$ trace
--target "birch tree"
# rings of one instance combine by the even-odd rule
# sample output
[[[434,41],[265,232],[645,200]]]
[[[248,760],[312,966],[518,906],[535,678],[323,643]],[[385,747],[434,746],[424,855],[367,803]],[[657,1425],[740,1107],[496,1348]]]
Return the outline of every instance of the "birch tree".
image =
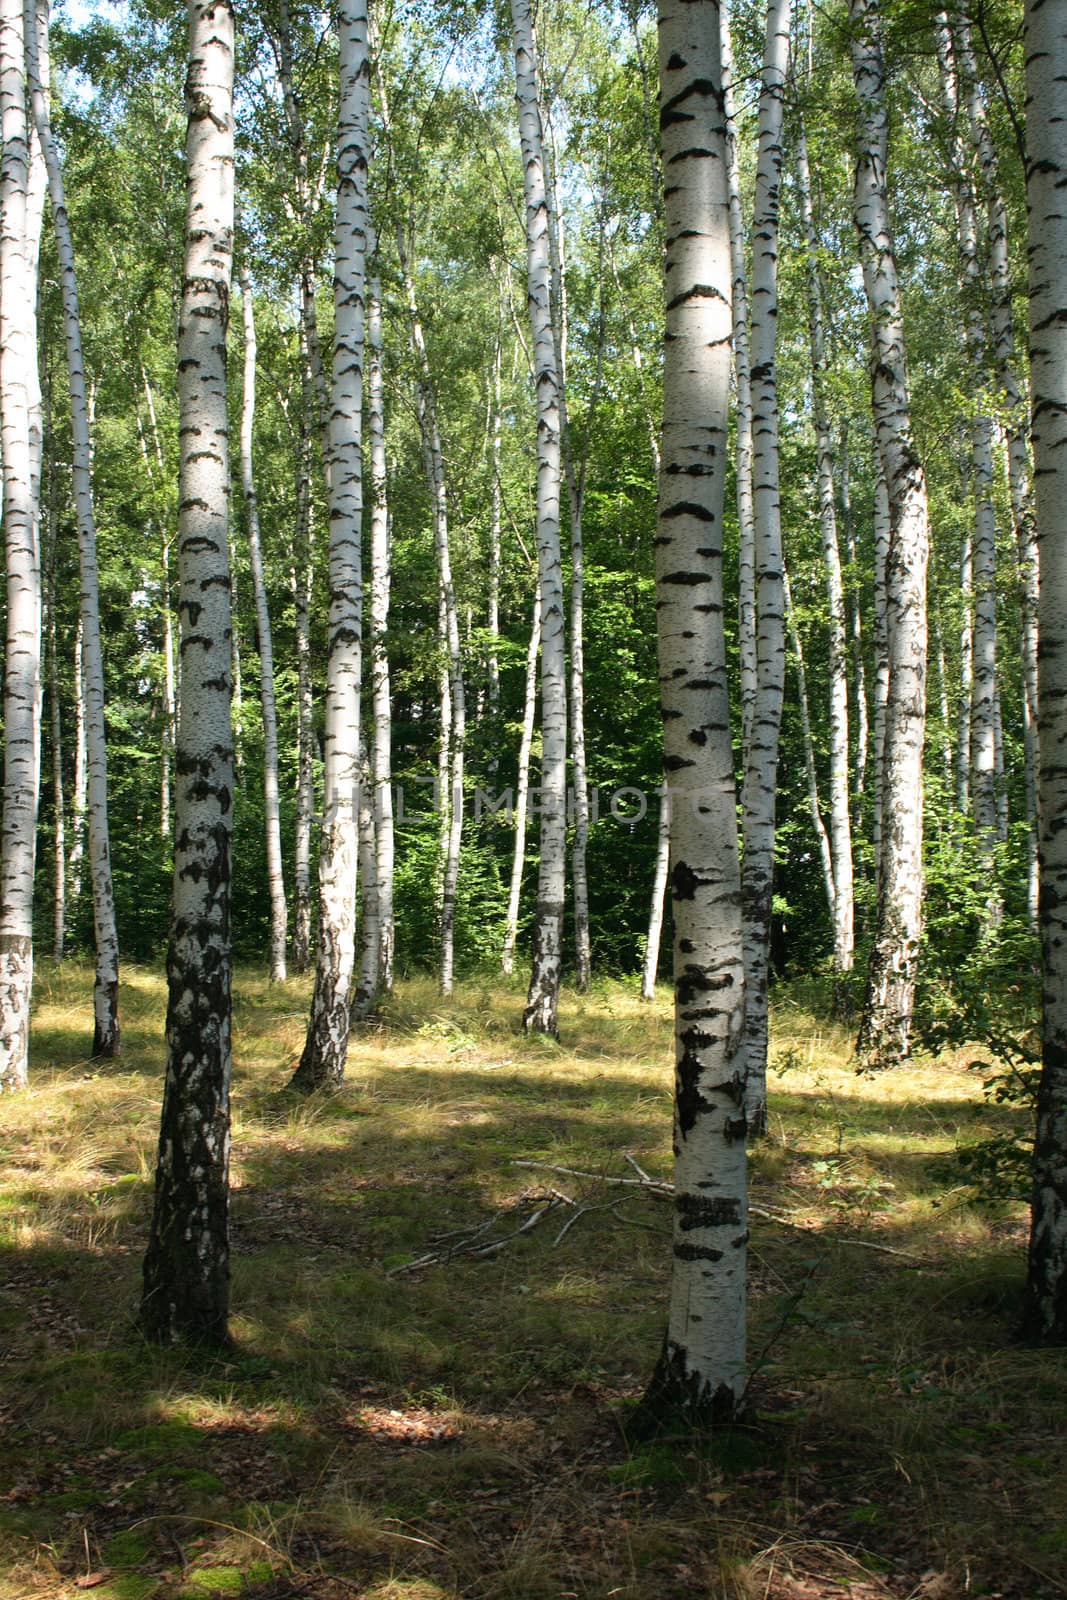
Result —
[[[267,876],[271,911],[270,966],[271,982],[285,982],[286,976],[287,911],[282,860],[278,763],[278,734],[274,679],[273,643],[264,572],[253,455],[253,437],[255,420],[257,346],[252,288],[247,272],[240,276],[244,346],[243,386],[240,437],[240,460],[259,651],[260,696],[264,742],[263,765],[264,810]]]
[[[860,119],[853,206],[873,338],[871,377],[876,445],[887,487],[890,525],[885,584],[889,676],[886,707],[881,816],[879,899],[858,1047],[870,1060],[885,1064],[908,1054],[922,921],[923,755],[927,629],[926,602],[928,527],[925,477],[912,438],[904,327],[886,184],[888,129],[880,12],[877,0],[849,0],[850,44]]]
[[[340,93],[338,111],[334,291],[335,319],[330,420],[329,493],[330,510],[328,656],[325,712],[323,817],[319,863],[320,914],[315,981],[307,1037],[293,1083],[304,1090],[340,1082],[344,1074],[350,1023],[350,994],[354,971],[360,765],[360,705],[362,650],[362,416],[365,258],[368,221],[367,199],[369,90],[366,0],[343,0],[338,16]]]
[[[531,976],[523,1023],[526,1030],[556,1035],[561,968],[565,883],[567,721],[564,614],[560,546],[561,469],[559,379],[552,322],[549,221],[542,134],[536,78],[536,44],[529,0],[511,0],[520,139],[524,176],[529,310],[533,349],[537,414],[537,535],[541,612],[542,689],[541,848]]]
[[[1067,744],[1067,213],[1062,202],[1067,180],[1067,21],[1062,8],[1039,0],[1028,0],[1026,11],[1026,55],[1032,436],[1035,466],[1034,485],[1040,566],[1039,625],[1041,643],[1039,693],[1041,861],[1041,930],[1043,957],[1042,1065],[1039,1085],[1024,1329],[1035,1341],[1067,1343],[1067,827],[1067,767],[1063,755]]]
[[[751,316],[751,368],[755,575],[756,691],[749,739],[744,754],[742,883],[744,920],[748,1116],[751,1132],[764,1129],[768,1038],[768,970],[772,904],[778,752],[785,674],[784,594],[779,479],[779,415],[776,355],[778,307],[777,277],[779,193],[782,158],[783,101],[789,58],[789,0],[770,0],[767,9],[759,114],[759,144],[754,205]]]
[[[178,550],[182,664],[176,760],[173,918],[168,960],[167,1057],[151,1231],[145,1260],[140,1319],[146,1337],[163,1344],[178,1338],[214,1346],[228,1342],[229,1258],[228,1232],[229,1098],[231,1063],[230,861],[234,789],[233,736],[231,722],[231,621],[228,524],[229,492],[226,343],[234,226],[233,13],[227,0],[190,0],[185,251],[178,342],[180,464]]]
[[[72,476],[78,536],[81,589],[80,610],[85,718],[89,851],[96,962],[93,998],[94,1028],[91,1055],[111,1059],[120,1053],[120,1030],[118,1004],[119,952],[112,879],[108,797],[104,672],[100,620],[97,548],[92,482],[91,442],[76,266],[58,149],[52,134],[47,96],[42,80],[38,44],[35,4],[29,3],[25,10],[28,85],[51,196],[54,229],[59,262],[72,424]],[[47,28],[47,8],[42,6],[42,24]]]
[[[368,312],[368,424],[372,489],[370,615],[372,729],[371,758],[374,793],[374,825],[378,931],[380,950],[378,983],[387,994],[392,990],[395,939],[393,897],[394,871],[394,828],[391,771],[391,704],[388,644],[388,621],[390,594],[390,547],[385,438],[382,338],[381,287],[376,261],[369,285]]]
[[[33,888],[40,761],[41,671],[41,592],[38,503],[34,493],[31,424],[37,381],[35,247],[31,239],[28,200],[30,148],[27,102],[23,0],[2,0],[0,7],[0,126],[4,156],[0,172],[0,435],[3,463],[3,521],[6,555],[7,613],[4,688],[4,771],[2,817],[0,821],[0,1091],[18,1090],[27,1084],[30,1004],[33,967]]]
[[[670,785],[676,1051],[674,1240],[668,1322],[664,1346],[643,1404],[643,1419],[652,1425],[679,1411],[691,1423],[731,1420],[741,1407],[745,1378],[745,1270],[747,1233],[744,992],[736,807],[723,624],[722,544],[731,340],[729,218],[718,16],[715,0],[660,0],[659,17],[661,128],[666,220],[664,416],[656,543],[659,674],[666,774]]]

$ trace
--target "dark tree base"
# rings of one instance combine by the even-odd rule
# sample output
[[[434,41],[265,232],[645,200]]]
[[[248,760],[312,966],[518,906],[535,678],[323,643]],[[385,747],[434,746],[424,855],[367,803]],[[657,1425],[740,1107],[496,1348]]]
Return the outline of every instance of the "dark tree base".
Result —
[[[744,1422],[748,1413],[746,1396],[737,1397],[729,1388],[722,1386],[713,1393],[707,1392],[697,1375],[686,1371],[685,1352],[665,1344],[664,1348],[645,1394],[634,1413],[623,1425],[623,1432],[630,1442],[643,1443],[668,1435],[674,1437],[705,1433]]]

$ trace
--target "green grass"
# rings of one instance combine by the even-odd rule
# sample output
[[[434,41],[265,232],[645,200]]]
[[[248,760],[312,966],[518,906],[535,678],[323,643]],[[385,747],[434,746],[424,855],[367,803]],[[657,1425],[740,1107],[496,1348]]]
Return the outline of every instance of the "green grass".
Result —
[[[1067,1592],[1064,1540],[1055,1508],[1067,1504],[1067,1357],[1013,1345],[1026,1226],[1018,1209],[977,1210],[938,1173],[956,1143],[1010,1124],[1011,1111],[977,1114],[969,1055],[859,1079],[844,1034],[781,994],[774,1013],[771,1134],[752,1154],[753,1199],[790,1221],[753,1220],[751,1338],[757,1423],[740,1434],[627,1449],[620,1429],[655,1361],[666,1301],[669,1211],[660,1200],[525,1166],[519,1159],[623,1176],[627,1151],[650,1173],[669,1175],[672,1075],[669,997],[643,1007],[629,985],[600,983],[591,996],[564,996],[560,1047],[518,1033],[519,990],[473,981],[446,1004],[428,981],[404,984],[378,1023],[353,1038],[347,1082],[336,1096],[297,1100],[285,1088],[303,1037],[308,988],[243,969],[235,986],[233,1325],[237,1349],[223,1360],[144,1346],[134,1322],[150,1202],[162,1067],[163,977],[132,969],[123,981],[124,1058],[88,1065],[90,976],[72,966],[38,976],[31,1089],[0,1102],[0,1416],[0,1600],[77,1596],[87,1576],[105,1600],[313,1594],[332,1600],[767,1600],[822,1596],[1040,1599]],[[443,1231],[476,1225],[555,1186],[593,1206],[558,1243],[555,1217],[494,1255],[390,1275]]]

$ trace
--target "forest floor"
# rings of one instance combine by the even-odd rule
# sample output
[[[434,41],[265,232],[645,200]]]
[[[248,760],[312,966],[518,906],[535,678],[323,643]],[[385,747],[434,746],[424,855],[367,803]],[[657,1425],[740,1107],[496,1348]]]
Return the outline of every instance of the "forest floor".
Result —
[[[628,1447],[621,1426],[652,1369],[662,1331],[669,1260],[669,1205],[637,1177],[669,1178],[672,1077],[669,994],[647,1007],[621,982],[564,998],[561,1046],[519,1035],[520,991],[475,980],[445,1004],[427,981],[404,984],[378,1024],[353,1038],[346,1086],[334,1096],[295,1100],[285,1085],[302,1040],[308,987],[241,970],[235,988],[232,1355],[212,1360],[143,1345],[133,1322],[151,1198],[162,1062],[163,977],[151,969],[126,970],[122,1062],[87,1064],[89,974],[40,968],[31,1089],[0,1106],[0,1600],[57,1600],[91,1590],[101,1600],[288,1600],[824,1600],[1044,1599],[1067,1593],[1067,1352],[1032,1352],[1011,1342],[1026,1245],[1022,1208],[977,1209],[940,1158],[1012,1118],[999,1107],[980,1115],[981,1087],[965,1053],[871,1078],[856,1076],[845,1035],[781,991],[774,1011],[771,1134],[754,1153],[752,1230],[753,1427],[711,1439]],[[454,1253],[480,1227],[489,1254]]]

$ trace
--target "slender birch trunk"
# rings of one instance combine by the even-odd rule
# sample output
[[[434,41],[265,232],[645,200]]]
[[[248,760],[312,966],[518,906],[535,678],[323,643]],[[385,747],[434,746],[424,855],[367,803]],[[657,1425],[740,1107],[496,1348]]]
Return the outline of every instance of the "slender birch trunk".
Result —
[[[160,532],[162,647],[164,675],[163,724],[161,743],[160,807],[160,834],[165,843],[171,838],[171,799],[172,767],[177,728],[177,693],[175,668],[170,569],[170,539],[165,520],[160,521]],[[153,394],[144,366],[141,370],[142,386],[146,401],[152,436],[154,457],[161,491],[167,477]],[[138,419],[138,433],[142,456],[149,479],[154,475],[146,438]]]
[[[878,458],[876,445],[876,474],[873,524],[874,546],[874,603],[873,618],[874,674],[872,717],[873,745],[873,796],[872,837],[876,890],[880,889],[882,874],[882,846],[885,799],[886,732],[890,674],[887,575],[891,535],[889,494],[884,470]]]
[[[574,825],[571,854],[575,944],[576,987],[583,993],[591,981],[591,948],[586,860],[590,822],[587,773],[584,697],[584,561],[583,516],[586,459],[575,463],[567,400],[567,349],[569,333],[566,285],[565,231],[559,192],[558,160],[553,135],[550,139],[552,180],[549,189],[549,243],[553,290],[551,298],[559,389],[561,458],[569,499],[571,568],[569,692],[569,728],[571,752],[571,785]],[[601,318],[600,355],[603,349],[603,322]],[[539,100],[538,113],[544,123],[544,109]]]
[[[358,828],[359,872],[361,912],[359,969],[352,1002],[352,1016],[357,1019],[364,1019],[374,1013],[380,992],[382,943],[380,924],[380,903],[377,873],[377,853],[375,802],[376,798],[370,763],[365,744],[361,737],[360,756],[361,779],[359,802]]]
[[[642,973],[641,998],[645,1001],[654,1001],[661,946],[670,853],[671,801],[669,787],[665,782],[661,789],[656,853],[648,933]]]
[[[736,805],[723,622],[722,539],[728,424],[731,322],[727,156],[721,84],[718,6],[711,0],[661,0],[659,11],[661,118],[666,223],[663,465],[656,536],[659,670],[666,770],[670,783],[676,1039],[674,1239],[668,1323],[664,1345],[638,1420],[653,1425],[680,1411],[689,1424],[732,1420],[742,1407],[745,1382],[745,1289],[747,1222],[744,990]]]
[[[41,590],[38,509],[33,482],[32,414],[40,384],[37,378],[35,248],[30,237],[29,194],[30,143],[27,110],[23,0],[2,0],[0,7],[0,122],[4,162],[0,171],[0,430],[3,466],[3,523],[6,551],[7,621],[4,685],[4,767],[2,817],[0,821],[0,1092],[19,1090],[28,1082],[29,1022],[33,964],[33,888],[39,784],[41,696]]]
[[[438,899],[440,967],[439,980],[442,994],[449,995],[453,990],[455,922],[463,826],[467,707],[458,612],[452,568],[446,467],[438,416],[436,389],[430,364],[414,272],[410,260],[409,241],[399,220],[394,231],[407,305],[409,333],[417,371],[417,409],[426,475],[431,499],[440,602],[440,631],[443,659],[439,800],[441,808],[441,861]],[[391,140],[389,101],[379,59],[374,62],[379,105],[387,143]]]
[[[369,83],[366,0],[343,0],[338,14],[340,92],[338,109],[334,292],[335,321],[330,422],[329,644],[325,717],[323,819],[319,863],[320,914],[315,984],[305,1046],[292,1083],[305,1090],[341,1083],[344,1073],[350,1024],[350,997],[355,961],[355,910],[360,773],[359,758],[362,633],[361,523],[363,506],[362,431],[365,257],[368,219],[367,198]]]
[[[866,779],[870,734],[866,674],[863,650],[861,612],[857,575],[857,556],[851,502],[849,444],[847,423],[842,423],[839,454],[840,470],[839,491],[849,580],[846,589],[846,615],[852,673],[852,689],[855,712],[855,774],[853,788],[853,804],[852,831],[855,835],[861,828],[863,798],[866,792]]]
[[[178,348],[180,466],[178,552],[183,666],[176,761],[174,902],[168,965],[167,1058],[152,1223],[145,1263],[140,1318],[145,1337],[165,1344],[179,1338],[207,1345],[228,1344],[229,1258],[228,1232],[229,1094],[231,1059],[230,866],[234,779],[230,668],[229,481],[226,344],[234,223],[234,153],[232,107],[234,52],[233,13],[225,0],[190,0],[185,254]]]
[[[990,363],[981,304],[983,280],[974,197],[967,174],[967,159],[962,133],[953,130],[950,154],[950,176],[957,221],[957,249],[965,341],[979,399],[971,424],[971,472],[974,502],[973,551],[974,616],[972,682],[969,711],[969,750],[974,819],[981,869],[986,878],[993,872],[997,839],[994,704],[996,688],[996,522],[992,496],[994,419],[982,401]],[[943,106],[949,129],[958,130],[960,114],[960,90],[947,14],[940,13],[935,24]]]
[[[848,643],[844,587],[838,538],[834,468],[834,448],[826,392],[826,363],[822,284],[819,266],[819,245],[811,198],[811,183],[803,115],[798,113],[796,158],[801,215],[807,243],[809,333],[812,373],[812,409],[818,459],[817,473],[823,560],[828,611],[829,672],[830,850],[832,865],[832,914],[834,933],[834,968],[839,975],[852,970],[854,951],[854,890],[849,785]]]
[[[537,533],[541,610],[542,660],[542,752],[540,798],[541,848],[530,983],[523,1021],[525,1030],[557,1036],[565,888],[567,715],[564,612],[560,542],[560,499],[562,474],[560,444],[560,386],[552,324],[549,219],[536,71],[536,46],[530,0],[511,0],[520,140],[524,173],[529,310],[534,357],[537,413]]]
[[[1067,182],[1067,19],[1062,8],[1039,0],[1026,0],[1026,43],[1031,385],[1036,515],[1040,556],[1040,671],[1039,694],[1041,861],[1041,927],[1044,971],[1041,1075],[1039,1084],[1024,1330],[1033,1340],[1051,1344],[1067,1344],[1067,829],[1062,825],[1067,808],[1067,489],[1067,212],[1062,201]]]
[[[1018,371],[1007,214],[996,149],[978,82],[969,24],[962,10],[954,6],[951,16],[952,37],[971,137],[978,159],[981,194],[985,210],[992,346],[996,377],[1003,404],[1010,503],[1020,587],[1024,685],[1023,712],[1027,815],[1029,826],[1028,905],[1032,923],[1037,927],[1039,890],[1037,788],[1038,749],[1037,722],[1038,670],[1038,554],[1034,522],[1028,442],[1029,424],[1023,384]]]
[[[58,510],[54,442],[51,419],[46,412],[47,524],[47,583],[43,599],[46,630],[52,761],[54,896],[53,923],[53,959],[58,965],[64,960],[67,916],[66,882],[65,803],[62,751],[63,747],[57,645],[56,592]]]
[[[82,626],[80,617],[76,629],[73,666],[75,723],[74,783],[72,799],[72,835],[68,866],[70,901],[75,908],[79,905],[82,893],[87,793],[86,723],[84,689]]]
[[[886,569],[886,593],[889,675],[883,767],[883,816],[878,913],[860,1033],[860,1051],[874,1064],[907,1057],[922,924],[923,755],[927,632],[926,601],[928,526],[925,477],[912,440],[904,331],[886,188],[888,125],[878,0],[849,0],[852,60],[860,118],[854,208],[873,334],[872,399],[876,439],[888,489],[890,532]]]
[[[973,588],[973,534],[969,528],[964,534],[960,552],[959,579],[961,603],[959,648],[960,664],[960,687],[957,711],[956,768],[956,807],[962,816],[970,812],[971,794],[971,714],[974,686],[973,654],[974,648]]]
[[[759,143],[753,221],[751,369],[756,598],[756,696],[750,741],[744,752],[742,885],[745,952],[747,1107],[750,1134],[762,1133],[765,1127],[769,1005],[768,990],[778,756],[785,673],[784,587],[779,488],[779,426],[777,384],[777,275],[779,191],[782,157],[783,100],[789,61],[790,0],[772,0],[768,3],[759,115]]]
[[[371,530],[370,632],[373,733],[371,755],[374,796],[375,866],[380,953],[378,982],[387,995],[392,991],[394,959],[394,829],[391,766],[391,701],[388,644],[388,619],[390,596],[390,545],[384,419],[381,288],[376,264],[369,282],[368,313],[368,423],[372,491]]]
[[[277,716],[274,685],[273,641],[265,583],[253,458],[253,437],[255,416],[257,346],[252,288],[246,272],[240,275],[244,348],[243,385],[240,438],[241,478],[247,518],[248,546],[258,633],[260,693],[264,740],[263,779],[266,859],[271,915],[270,966],[271,982],[286,981],[287,912],[281,846]]]
[[[541,642],[542,608],[539,578],[536,584],[530,638],[526,662],[523,720],[520,740],[514,820],[514,847],[501,960],[502,970],[506,976],[512,975],[525,855],[530,763],[537,704],[537,668]]]
[[[310,431],[314,407],[307,340],[306,317],[301,322],[300,345],[303,392],[297,449],[295,526],[291,586],[293,592],[297,670],[297,773],[294,839],[294,917],[292,955],[295,972],[304,973],[310,964],[312,917],[311,880],[311,835],[314,811],[314,763],[313,690],[310,633],[310,612],[313,582],[313,539],[310,467],[311,446]]]
[[[491,480],[486,621],[489,643],[487,655],[487,709],[489,717],[495,720],[499,712],[500,682],[498,643],[500,635],[500,588],[502,509],[501,465],[502,439],[502,403],[501,392],[502,340],[498,334],[495,348],[492,386],[490,430],[491,434],[490,465]],[[495,774],[500,761],[495,753],[490,756],[489,768]]]
[[[831,845],[824,822],[819,794],[805,662],[802,643],[793,602],[788,569],[783,567],[785,617],[789,643],[794,657],[807,789],[813,828],[816,838],[828,910],[832,925],[836,926],[836,898],[837,894]]]
[[[60,273],[72,421],[72,473],[79,546],[87,766],[89,855],[92,887],[96,965],[93,998],[94,1024],[92,1056],[112,1059],[120,1053],[120,1031],[118,1008],[119,953],[110,857],[104,675],[100,621],[96,533],[92,490],[91,445],[75,259],[65,199],[61,165],[50,125],[47,100],[40,74],[35,7],[31,0],[25,10],[28,83],[38,135],[47,172]],[[46,26],[47,8],[41,8]]]
[[[751,745],[757,695],[756,550],[753,463],[751,364],[749,342],[749,314],[744,224],[734,112],[732,47],[728,5],[721,3],[719,9],[727,148],[732,290],[732,324],[736,397],[736,438],[735,469],[739,535],[739,635],[742,750],[747,752]]]

